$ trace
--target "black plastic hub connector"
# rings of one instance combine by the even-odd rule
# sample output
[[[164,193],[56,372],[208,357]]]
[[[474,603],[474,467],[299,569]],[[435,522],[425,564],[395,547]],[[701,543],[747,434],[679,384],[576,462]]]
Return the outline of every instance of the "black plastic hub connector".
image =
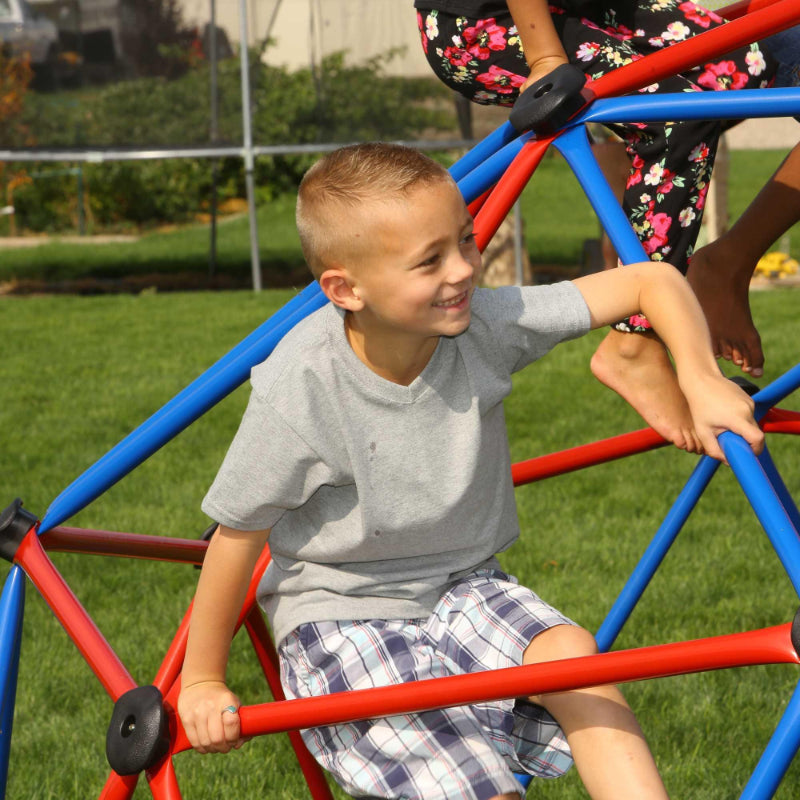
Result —
[[[16,498],[12,503],[0,513],[0,556],[12,563],[23,539],[31,529],[39,521],[36,516],[22,509],[23,503],[20,498]]]
[[[800,657],[800,609],[798,609],[793,620],[791,630],[791,642],[796,652]]]
[[[570,64],[563,64],[531,85],[517,98],[508,120],[519,134],[530,129],[539,135],[550,135],[561,129],[571,118],[594,99],[593,93],[585,89],[586,75],[578,68]]]
[[[212,522],[205,530],[201,536],[201,540],[209,542],[219,526],[218,522]]]
[[[111,767],[119,775],[135,775],[158,764],[169,751],[169,725],[161,693],[154,685],[136,687],[122,695],[115,704],[106,739],[106,756]]]
[[[737,385],[750,396],[755,395],[761,388],[748,379],[742,376],[734,376],[729,378],[729,379]]]
[[[212,522],[205,530],[200,537],[201,541],[210,542],[214,534],[219,526],[217,522]],[[195,564],[194,567],[195,570],[199,570],[202,568],[202,564]]]

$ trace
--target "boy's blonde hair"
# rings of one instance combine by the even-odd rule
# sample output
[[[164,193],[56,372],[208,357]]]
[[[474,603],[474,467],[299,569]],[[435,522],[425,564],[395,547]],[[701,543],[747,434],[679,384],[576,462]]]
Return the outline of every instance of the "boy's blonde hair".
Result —
[[[296,222],[303,253],[315,278],[334,265],[344,265],[370,243],[353,235],[353,225],[362,225],[365,219],[364,203],[396,202],[417,187],[453,180],[446,169],[418,150],[400,145],[385,143],[368,143],[343,147],[326,155],[308,170],[299,187],[296,211]]]

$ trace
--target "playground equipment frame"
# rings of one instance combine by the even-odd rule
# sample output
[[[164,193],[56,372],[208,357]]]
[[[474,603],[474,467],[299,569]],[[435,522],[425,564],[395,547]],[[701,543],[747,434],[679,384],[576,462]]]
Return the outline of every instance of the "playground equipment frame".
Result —
[[[292,325],[327,302],[316,284],[312,284],[110,451],[57,496],[41,521],[14,502],[0,518],[0,552],[13,563],[0,599],[0,780],[7,776],[26,576],[33,582],[116,706],[107,737],[107,753],[113,769],[100,796],[106,800],[130,798],[143,772],[156,799],[173,800],[181,796],[171,757],[190,747],[175,712],[190,609],[185,614],[150,687],[139,687],[51,562],[47,550],[165,560],[196,565],[202,563],[207,543],[106,531],[85,531],[61,526],[245,380],[252,366],[265,359]],[[593,158],[584,129],[586,122],[665,120],[697,117],[722,119],[800,114],[800,89],[615,97],[800,21],[800,0],[741,3],[726,10],[733,22],[615,71],[589,85],[595,99],[556,134],[539,139],[503,126],[461,160],[451,170],[475,214],[479,246],[484,247],[552,143],[570,163],[624,263],[647,260],[643,250]],[[314,800],[331,797],[325,778],[304,747],[296,730],[315,725],[499,698],[757,664],[800,663],[800,619],[773,628],[629,650],[558,662],[303,700],[283,700],[274,647],[255,600],[255,587],[270,558],[267,549],[259,561],[238,624],[246,629],[275,701],[240,709],[243,735],[288,731]],[[727,433],[719,437],[729,463],[799,596],[800,592],[800,515],[767,449],[757,459],[740,437]],[[601,650],[608,650],[717,468],[718,462],[703,456],[596,635]],[[517,485],[661,446],[665,442],[651,430],[643,430],[514,465],[514,480]],[[800,746],[800,688],[794,693],[741,798],[771,798]],[[800,415],[774,406],[800,386],[800,364],[754,395],[758,417],[767,432],[800,433]]]

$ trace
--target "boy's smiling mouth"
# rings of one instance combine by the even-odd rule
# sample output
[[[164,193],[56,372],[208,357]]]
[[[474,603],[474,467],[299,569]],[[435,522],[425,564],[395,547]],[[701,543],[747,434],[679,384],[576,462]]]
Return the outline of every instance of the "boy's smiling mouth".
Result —
[[[467,300],[469,295],[469,291],[465,291],[448,300],[439,301],[434,303],[434,307],[447,308],[459,306]]]

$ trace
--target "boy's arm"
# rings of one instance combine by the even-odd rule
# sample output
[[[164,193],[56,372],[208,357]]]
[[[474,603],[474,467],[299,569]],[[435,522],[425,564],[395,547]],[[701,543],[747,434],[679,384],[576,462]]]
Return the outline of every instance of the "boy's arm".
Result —
[[[182,685],[178,703],[178,711],[190,744],[201,753],[225,752],[242,744],[239,715],[225,710],[228,706],[239,707],[239,700],[225,685],[226,668],[230,645],[256,562],[268,539],[270,530],[243,532],[219,526],[207,549],[192,609],[186,652],[181,679]]]
[[[706,322],[698,302],[684,277],[672,265],[646,262],[590,275],[574,280],[589,308],[593,328],[604,326],[636,313],[644,313],[673,356],[679,384],[689,404],[697,435],[707,454],[724,462],[725,458],[716,437],[726,429],[741,435],[758,454],[763,447],[763,434],[753,418],[754,403],[741,389],[722,375],[716,363]]]
[[[520,89],[521,92],[529,85],[568,61],[564,48],[557,34],[549,12],[547,0],[508,0],[508,7],[518,31],[521,40],[526,61],[530,69],[530,75]]]

